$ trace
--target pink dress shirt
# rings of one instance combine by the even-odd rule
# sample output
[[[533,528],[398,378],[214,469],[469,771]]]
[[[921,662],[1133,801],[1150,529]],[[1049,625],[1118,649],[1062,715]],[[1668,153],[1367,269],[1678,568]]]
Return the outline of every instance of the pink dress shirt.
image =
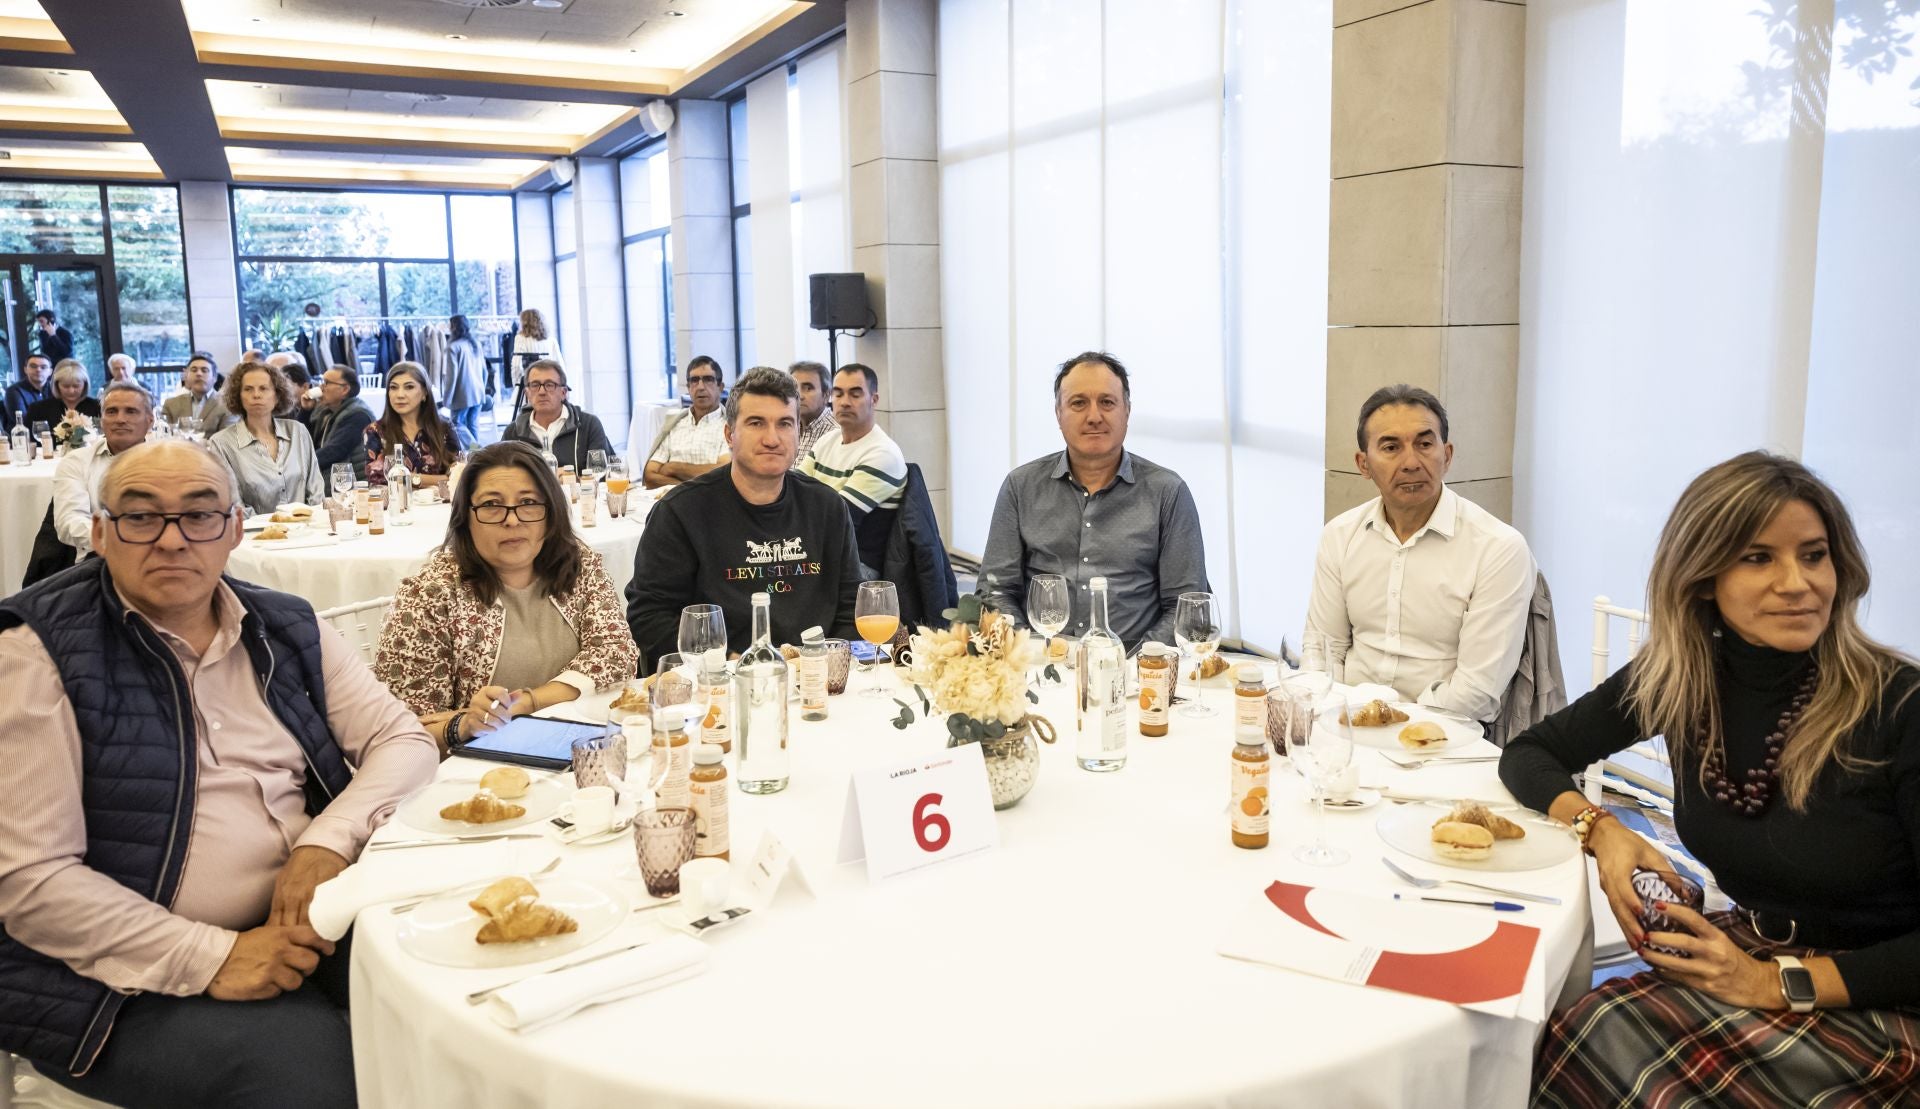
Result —
[[[416,720],[329,625],[320,624],[328,723],[356,774],[350,785],[315,818],[305,814],[303,752],[263,699],[252,662],[239,640],[242,610],[237,596],[223,583],[215,597],[220,627],[203,655],[163,628],[156,628],[182,664],[191,693],[198,759],[196,801],[184,871],[172,907],[157,904],[86,865],[87,840],[81,801],[81,745],[77,725],[53,660],[35,633],[21,626],[0,633],[0,673],[7,676],[0,704],[0,892],[0,921],[13,938],[118,991],[201,994],[224,962],[239,932],[265,922],[277,873],[296,846],[320,846],[352,860],[402,797],[433,779],[438,750]]]

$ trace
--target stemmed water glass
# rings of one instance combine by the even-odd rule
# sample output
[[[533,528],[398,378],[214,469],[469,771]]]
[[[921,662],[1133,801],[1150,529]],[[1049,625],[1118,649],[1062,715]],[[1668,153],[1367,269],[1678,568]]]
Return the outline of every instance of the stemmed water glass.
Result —
[[[1204,688],[1199,673],[1199,666],[1217,650],[1222,632],[1218,602],[1213,594],[1205,592],[1189,592],[1179,595],[1176,611],[1175,630],[1176,643],[1182,651],[1195,657],[1195,674],[1194,695],[1180,710],[1185,717],[1208,718],[1217,715],[1218,710],[1204,703]]]
[[[355,473],[351,463],[336,463],[331,466],[330,471],[331,486],[336,499],[343,501],[354,492],[355,484]]]
[[[1349,861],[1350,853],[1326,843],[1324,801],[1328,790],[1347,768],[1352,758],[1353,740],[1346,699],[1338,694],[1328,694],[1315,699],[1310,713],[1289,713],[1286,739],[1290,763],[1312,786],[1312,805],[1315,812],[1315,843],[1295,848],[1294,857],[1302,862],[1316,866],[1337,866]]]
[[[1026,594],[1026,613],[1030,629],[1042,639],[1043,659],[1047,657],[1046,648],[1050,641],[1064,629],[1071,617],[1071,592],[1067,580],[1059,574],[1037,574],[1029,581]]]
[[[604,474],[607,469],[607,452],[602,449],[592,449],[587,452],[587,461],[582,475],[583,479],[590,477],[597,481],[600,475]]]
[[[874,647],[874,659],[865,669],[870,672],[880,662],[882,646],[892,642],[899,628],[899,607],[896,585],[889,581],[860,582],[856,595],[855,626],[862,638]],[[884,682],[870,683],[861,696],[871,699],[887,699],[892,695]]]

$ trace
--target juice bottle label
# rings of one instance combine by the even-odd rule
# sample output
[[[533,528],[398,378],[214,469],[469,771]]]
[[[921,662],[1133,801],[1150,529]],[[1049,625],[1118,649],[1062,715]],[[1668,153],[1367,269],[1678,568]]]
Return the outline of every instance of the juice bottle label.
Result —
[[[1255,762],[1244,761],[1236,758],[1232,760],[1231,797],[1231,826],[1233,832],[1243,835],[1266,835],[1269,830],[1269,800],[1268,796],[1269,764],[1265,759]]]

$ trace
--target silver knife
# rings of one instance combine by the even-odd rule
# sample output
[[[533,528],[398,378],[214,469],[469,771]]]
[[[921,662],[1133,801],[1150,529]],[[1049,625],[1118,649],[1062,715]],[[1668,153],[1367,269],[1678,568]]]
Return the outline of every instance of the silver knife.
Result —
[[[448,837],[442,838],[386,841],[367,845],[366,851],[394,850],[430,846],[455,845],[522,839],[545,839],[544,833],[501,833],[488,835]]]
[[[469,1005],[478,1005],[498,991],[527,980],[549,974],[571,969],[650,945],[654,941],[646,941],[615,949],[531,974],[478,991],[468,994],[466,1000]]]

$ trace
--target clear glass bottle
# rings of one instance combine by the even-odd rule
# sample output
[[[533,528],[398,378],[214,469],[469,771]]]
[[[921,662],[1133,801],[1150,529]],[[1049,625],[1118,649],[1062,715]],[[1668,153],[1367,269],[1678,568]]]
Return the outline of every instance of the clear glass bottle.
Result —
[[[405,463],[403,449],[396,445],[393,449],[386,473],[390,514],[396,518],[394,522],[399,524],[411,507],[411,497],[414,486],[414,476]]]
[[[823,629],[815,625],[803,631],[798,662],[798,682],[801,705],[801,720],[810,722],[825,721],[828,717],[828,655]]]
[[[1123,768],[1127,758],[1126,653],[1123,641],[1112,630],[1109,613],[1108,583],[1105,577],[1093,577],[1089,583],[1092,601],[1088,629],[1080,644],[1079,684],[1082,707],[1076,753],[1080,767],[1089,771],[1108,772]]]
[[[32,437],[23,410],[16,410],[14,423],[10,438],[10,447],[16,460],[24,462],[31,459],[32,449]]]
[[[734,719],[739,787],[743,792],[758,794],[776,793],[786,788],[789,781],[787,742],[788,666],[781,652],[771,644],[770,593],[757,593],[752,596],[752,642],[737,664],[734,680],[736,715]]]
[[[544,462],[551,471],[558,475],[560,470],[559,460],[553,453],[549,446],[543,442],[540,449],[541,456]]]
[[[729,805],[727,773],[723,752],[714,744],[700,744],[695,754],[689,785],[696,830],[695,856],[728,859],[730,854]]]

